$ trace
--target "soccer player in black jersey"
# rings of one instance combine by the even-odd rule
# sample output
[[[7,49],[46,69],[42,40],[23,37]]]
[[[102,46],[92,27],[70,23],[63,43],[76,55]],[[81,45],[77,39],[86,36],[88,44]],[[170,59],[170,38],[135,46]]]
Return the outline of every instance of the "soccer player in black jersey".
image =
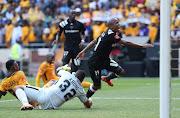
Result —
[[[77,62],[75,58],[76,58],[77,54],[82,50],[84,44],[85,34],[85,29],[86,31],[84,24],[76,20],[75,21],[76,11],[72,9],[70,10],[69,11],[69,19],[66,20],[59,23],[59,27],[57,39],[53,41],[52,45],[56,44],[62,33],[64,30],[64,34],[66,38],[66,40],[64,44],[64,52],[62,62],[63,60],[63,65],[65,65],[69,63],[70,59],[72,59],[71,70],[71,72],[76,72],[78,69],[79,64],[80,66],[80,62]]]
[[[95,45],[96,44],[93,55],[89,58],[88,63],[90,74],[93,81],[93,85],[88,89],[87,96],[88,98],[92,96],[95,92],[97,90],[101,88],[101,80],[109,84],[107,85],[113,86],[113,82],[110,80],[112,79],[122,75],[125,73],[124,69],[116,62],[108,57],[115,43],[120,43],[124,45],[136,48],[150,48],[154,46],[151,44],[142,44],[144,45],[137,44],[123,40],[122,37],[120,30],[120,26],[119,22],[117,18],[112,18],[107,21],[107,23],[108,29],[104,32],[96,39],[92,41],[77,55],[76,59],[79,59],[84,58],[86,51]],[[101,71],[102,69],[106,69],[111,72],[107,75],[108,76],[102,78],[101,75]]]

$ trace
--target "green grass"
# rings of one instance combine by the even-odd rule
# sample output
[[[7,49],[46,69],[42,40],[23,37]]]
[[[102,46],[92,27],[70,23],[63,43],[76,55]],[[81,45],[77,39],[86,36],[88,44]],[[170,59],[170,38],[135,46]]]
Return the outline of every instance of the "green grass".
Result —
[[[44,110],[34,109],[31,111],[21,111],[19,110],[22,105],[19,101],[15,99],[12,95],[8,94],[0,100],[0,118],[159,118],[159,78],[121,78],[114,81],[114,87],[109,87],[106,83],[102,82],[102,89],[97,91],[92,98],[93,100],[93,109],[85,109],[82,103],[76,98],[67,102],[60,107],[59,110]],[[179,98],[179,99],[171,99],[171,118],[180,118],[180,81],[179,77],[175,79],[172,79],[171,92],[171,97],[174,98]],[[31,85],[35,85],[35,78],[28,78],[28,80]],[[90,78],[85,78],[86,81],[92,82]],[[14,101],[6,101],[8,100],[16,100]],[[41,81],[41,86],[43,85]]]

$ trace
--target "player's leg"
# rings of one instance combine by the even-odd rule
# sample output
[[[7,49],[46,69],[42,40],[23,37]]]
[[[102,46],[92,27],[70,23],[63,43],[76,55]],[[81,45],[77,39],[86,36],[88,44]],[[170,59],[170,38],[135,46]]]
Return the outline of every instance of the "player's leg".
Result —
[[[20,85],[16,86],[13,88],[13,89],[17,97],[21,102],[23,105],[20,109],[21,110],[32,110],[33,108],[33,106],[29,104],[26,94],[24,91],[24,86]]]
[[[113,67],[112,66],[110,70],[109,68],[110,71],[106,77],[105,75],[105,79],[108,81],[110,81],[110,80],[122,75],[125,73],[124,69],[121,68],[121,66],[119,66],[115,68]],[[111,73],[111,71],[112,71],[112,72]]]
[[[76,60],[76,57],[81,50],[78,51],[78,50],[74,52],[72,56],[73,56],[72,59],[71,70],[72,74],[74,71],[74,73],[78,70],[81,63],[81,60]],[[80,84],[82,84],[83,88],[89,88],[92,84],[90,82],[86,82],[84,81]]]
[[[89,69],[91,77],[93,81],[93,85],[90,86],[88,90],[86,95],[87,97],[88,98],[92,96],[95,92],[97,90],[101,88],[101,71],[100,70],[96,70],[93,65],[92,66],[89,62],[88,66],[89,64]]]
[[[108,75],[107,80],[110,80],[116,78],[117,76],[121,76],[121,75],[125,74],[125,70],[116,62],[114,60],[110,59],[110,63],[109,70],[110,71],[112,72]]]
[[[80,84],[82,84],[83,88],[89,88],[92,84],[89,82],[84,81]]]
[[[63,62],[63,66],[67,64],[69,64],[69,62],[71,58],[72,55],[71,52],[67,51],[64,51],[62,62]]]
[[[25,87],[24,85],[24,90],[26,94],[29,101],[33,101],[39,103],[39,102],[38,98],[39,100],[40,91],[42,88],[32,86],[26,85]]]
[[[74,52],[70,52],[66,55],[64,55],[63,60],[63,66],[66,64],[68,64],[70,59],[72,58],[71,69],[71,73],[74,74],[75,74],[75,73],[79,68],[80,64],[80,60],[75,60],[76,57],[78,53],[78,51]],[[84,88],[89,88],[91,85],[91,83],[89,82],[83,82],[81,83]]]
[[[72,58],[71,69],[71,73],[73,73],[74,71],[74,73],[78,70],[81,63],[81,60],[77,59],[79,60],[76,60],[76,57],[80,51],[81,50],[77,51],[79,50],[75,51],[74,49],[74,52],[72,54]]]
[[[74,63],[79,63],[74,61],[76,60],[72,59],[71,68],[71,73],[75,73],[78,69],[79,67],[80,66]],[[78,61],[80,61],[79,59]]]
[[[124,74],[125,72],[123,68],[116,62],[114,60],[110,59],[110,65],[106,68],[110,71],[109,74],[107,76],[103,76],[102,79],[102,81],[106,81],[104,82],[108,83],[109,86],[113,86],[113,82],[110,80],[113,79]]]
[[[47,109],[45,108],[50,107],[49,104],[50,106],[50,102],[47,92],[44,91],[48,89],[38,88],[40,87],[28,86],[24,86],[24,90],[26,94],[29,101],[33,101],[38,103],[39,104],[39,108],[42,109]]]

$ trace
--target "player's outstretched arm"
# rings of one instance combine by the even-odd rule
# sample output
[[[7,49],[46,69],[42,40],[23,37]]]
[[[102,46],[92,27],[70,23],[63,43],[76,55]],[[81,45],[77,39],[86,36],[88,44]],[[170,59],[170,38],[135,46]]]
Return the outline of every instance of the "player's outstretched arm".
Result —
[[[40,81],[41,75],[39,73],[39,71],[36,77],[36,87],[40,87]]]
[[[79,48],[82,49],[84,45],[85,39],[85,34],[82,34],[81,32],[81,39],[82,39],[79,45]]]
[[[135,48],[151,48],[155,45],[149,44],[138,44],[127,41],[126,41],[122,39],[118,42],[120,43],[127,46]]]
[[[85,55],[85,53],[97,43],[97,39],[96,39],[92,41],[79,53],[76,57],[76,59],[83,59]]]
[[[52,47],[53,46],[56,44],[57,44],[59,37],[57,33],[56,38],[52,43]]]

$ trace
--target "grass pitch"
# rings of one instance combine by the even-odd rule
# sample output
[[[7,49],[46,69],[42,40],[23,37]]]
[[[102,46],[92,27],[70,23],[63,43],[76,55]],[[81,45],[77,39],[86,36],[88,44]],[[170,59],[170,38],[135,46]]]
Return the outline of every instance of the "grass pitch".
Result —
[[[106,83],[102,82],[102,89],[97,91],[92,97],[93,101],[93,109],[85,109],[83,105],[78,98],[74,98],[74,99],[67,102],[60,107],[59,110],[44,110],[34,109],[31,111],[20,111],[20,107],[23,105],[16,98],[9,94],[8,93],[5,97],[3,96],[0,101],[0,118],[159,118],[159,78],[121,78],[119,79],[113,80],[114,84],[114,87],[109,87]],[[180,118],[180,78],[173,78],[171,82],[172,82],[171,87],[171,118]],[[28,82],[32,85],[35,85],[35,78],[28,78]],[[92,82],[90,78],[86,78],[85,81]],[[43,86],[42,80],[40,85]]]

